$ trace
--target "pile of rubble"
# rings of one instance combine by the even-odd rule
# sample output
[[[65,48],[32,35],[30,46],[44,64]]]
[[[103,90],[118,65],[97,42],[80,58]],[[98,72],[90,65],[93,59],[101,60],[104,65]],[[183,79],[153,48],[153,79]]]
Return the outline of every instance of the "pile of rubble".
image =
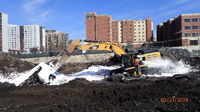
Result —
[[[12,72],[24,72],[24,71],[32,69],[35,65],[31,63],[25,61],[19,60],[21,59],[14,58],[8,54],[6,53],[0,53],[0,73],[7,74],[11,73]]]

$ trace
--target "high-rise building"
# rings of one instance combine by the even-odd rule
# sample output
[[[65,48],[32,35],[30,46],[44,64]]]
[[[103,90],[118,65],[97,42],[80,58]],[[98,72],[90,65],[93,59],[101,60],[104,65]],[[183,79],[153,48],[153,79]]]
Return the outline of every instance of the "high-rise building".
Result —
[[[116,20],[111,21],[111,16],[107,15],[98,15],[95,13],[86,13],[86,40],[108,41],[110,42],[119,43],[140,43],[137,45],[135,44],[135,46],[141,46],[144,42],[149,42],[153,41],[153,23],[151,19],[149,17],[144,20],[124,20],[120,21]]]
[[[111,16],[107,15],[98,15],[95,13],[86,13],[86,40],[92,40],[103,41],[107,41],[107,42],[111,41],[112,36],[111,23]]]
[[[181,14],[181,15],[172,19],[170,19],[166,21],[161,24],[157,25],[157,41],[159,41],[163,43],[163,46],[183,46],[192,45],[196,45],[200,44],[200,14]]]
[[[7,31],[8,23],[8,15],[4,13],[0,12],[0,52],[8,52],[8,35]]]
[[[13,25],[9,24],[8,27],[8,37],[9,43],[8,41],[9,46],[9,50],[18,50],[19,52],[20,48],[20,27],[17,25]]]
[[[125,20],[121,21],[121,29],[122,39],[122,43],[133,43],[134,41],[134,20]]]
[[[68,47],[69,39],[69,35],[66,33],[61,32],[54,30],[46,30],[46,37],[45,35],[46,39],[46,51],[59,51],[59,52],[63,51],[66,47],[67,45]]]
[[[25,26],[20,26],[20,41],[21,47],[20,45],[20,50],[27,51],[25,52],[30,53],[30,49],[35,48],[37,48],[38,51],[45,51],[45,28],[41,26],[37,25],[23,25]]]
[[[117,43],[121,43],[122,41],[122,34],[121,31],[122,33],[121,28],[121,22],[117,20],[113,20],[112,23],[112,42]]]

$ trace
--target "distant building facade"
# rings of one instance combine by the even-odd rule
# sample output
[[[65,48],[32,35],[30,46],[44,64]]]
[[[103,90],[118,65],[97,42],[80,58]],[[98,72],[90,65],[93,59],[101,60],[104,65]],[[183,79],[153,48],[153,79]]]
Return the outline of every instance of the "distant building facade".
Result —
[[[54,30],[46,30],[46,36],[45,34],[46,44],[46,50],[47,52],[52,51],[59,51],[59,52],[63,51],[66,47],[67,45],[68,47],[69,41],[69,35],[66,33],[61,32]]]
[[[106,41],[108,42],[119,43],[141,43],[139,46],[143,44],[145,42],[149,42],[153,41],[153,23],[151,19],[149,18],[144,19],[146,20],[121,20],[123,21],[113,20],[112,21],[111,16],[107,15],[98,15],[95,13],[86,13],[86,40]]]
[[[20,50],[27,52],[25,53],[30,53],[30,49],[35,48],[37,48],[38,51],[44,52],[45,50],[45,28],[41,26],[37,25],[23,25],[25,26],[20,26]]]
[[[111,16],[107,15],[98,15],[95,13],[86,13],[86,40],[91,40],[106,41],[108,42],[111,41],[112,34],[111,31]]]
[[[8,52],[8,29],[7,31],[8,25],[8,15],[4,13],[0,12],[0,52]]]
[[[163,46],[181,46],[196,45],[200,44],[200,14],[181,14],[181,15],[172,19],[170,19],[166,21],[161,24],[157,25],[157,41],[162,42]]]
[[[121,22],[117,20],[113,20],[112,23],[112,42],[117,43],[121,43],[122,41],[122,34],[121,31],[122,33],[121,26]]]
[[[8,27],[8,37],[9,43],[8,41],[9,46],[9,50],[14,50],[19,51],[20,49],[20,26],[16,25],[13,25],[9,24]]]

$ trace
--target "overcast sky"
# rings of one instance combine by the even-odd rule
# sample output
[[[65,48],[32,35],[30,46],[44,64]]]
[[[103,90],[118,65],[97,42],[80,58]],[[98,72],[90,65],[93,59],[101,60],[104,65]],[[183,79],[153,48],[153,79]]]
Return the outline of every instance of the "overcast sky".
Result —
[[[156,28],[157,24],[162,23],[162,22],[180,15],[181,14],[196,13],[200,13],[200,0],[0,0],[0,11],[8,14],[9,21],[7,22],[10,24],[25,25],[36,24],[47,27],[45,29],[51,29],[58,30],[62,32],[66,32],[70,35],[70,39],[74,40],[79,38],[85,40],[86,36],[85,12],[95,12],[98,14],[107,14],[112,16],[112,20],[118,20],[133,19],[135,20],[144,19],[149,16],[153,20],[154,24],[154,34],[156,34]]]

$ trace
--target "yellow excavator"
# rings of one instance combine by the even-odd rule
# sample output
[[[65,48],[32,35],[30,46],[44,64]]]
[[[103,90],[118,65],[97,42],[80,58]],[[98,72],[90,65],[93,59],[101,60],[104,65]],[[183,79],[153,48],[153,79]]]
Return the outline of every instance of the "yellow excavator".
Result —
[[[136,67],[134,63],[134,58],[136,57],[140,59],[142,61],[149,61],[162,58],[161,57],[160,52],[159,52],[156,50],[138,50],[138,52],[136,53],[127,53],[118,45],[108,42],[104,42],[100,43],[95,43],[87,45],[81,45],[77,47],[77,49],[82,50],[88,51],[89,50],[94,50],[99,51],[103,50],[110,51],[114,52],[121,60],[121,68],[116,70],[114,70],[110,73],[115,73],[113,74],[125,72],[131,73],[135,72],[135,67]],[[146,70],[147,65],[143,63],[139,66],[143,69],[141,70]]]
[[[147,61],[160,58],[160,53],[156,51],[139,51],[138,54],[134,53],[127,53],[119,46],[115,44],[111,43],[95,43],[87,45],[79,45],[79,44],[81,40],[78,40],[71,42],[67,48],[62,52],[54,59],[47,64],[43,63],[43,62],[38,65],[33,69],[30,72],[30,74],[34,74],[38,76],[38,80],[42,83],[46,84],[49,83],[50,79],[54,79],[54,75],[53,75],[63,63],[65,63],[68,58],[73,54],[75,50],[87,50],[85,51],[92,50],[98,50],[96,51],[104,50],[111,51],[115,53],[120,59],[121,57],[121,67],[122,68],[111,71],[111,74],[126,72],[130,73],[134,72],[135,68],[135,64],[133,62],[135,56],[139,57],[141,61]],[[144,68],[148,66],[144,64],[140,66]]]

